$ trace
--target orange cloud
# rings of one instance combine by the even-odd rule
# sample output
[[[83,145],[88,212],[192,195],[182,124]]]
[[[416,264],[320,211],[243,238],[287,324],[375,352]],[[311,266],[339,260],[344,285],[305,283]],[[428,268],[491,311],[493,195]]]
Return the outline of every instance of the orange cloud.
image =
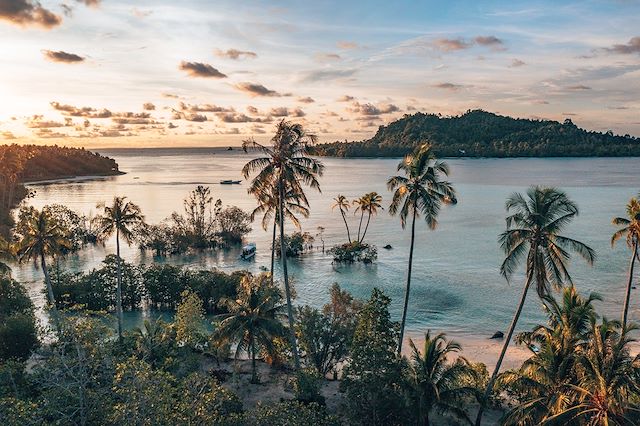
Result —
[[[47,30],[62,24],[62,18],[49,10],[41,6],[38,2],[30,0],[0,0],[0,20],[4,20],[12,24],[25,27],[32,26],[40,27]]]
[[[222,73],[212,66],[206,63],[182,61],[179,67],[180,70],[186,71],[188,75],[192,77],[215,78],[225,78],[228,76]]]

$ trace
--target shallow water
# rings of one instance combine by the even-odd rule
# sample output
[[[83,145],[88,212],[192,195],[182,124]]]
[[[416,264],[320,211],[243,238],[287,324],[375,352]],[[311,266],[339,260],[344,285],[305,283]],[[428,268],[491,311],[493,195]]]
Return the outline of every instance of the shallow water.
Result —
[[[521,276],[516,276],[510,285],[498,273],[502,256],[497,241],[498,234],[504,230],[504,201],[508,195],[534,184],[560,186],[579,204],[581,214],[564,233],[591,245],[599,255],[593,269],[577,258],[569,267],[575,282],[581,292],[598,291],[604,298],[600,311],[617,319],[622,304],[629,253],[623,243],[611,250],[609,240],[615,228],[610,224],[612,217],[623,214],[627,200],[640,190],[639,158],[596,159],[450,159],[451,179],[459,194],[459,203],[442,211],[438,228],[433,232],[418,222],[411,299],[407,322],[408,330],[413,334],[431,329],[462,335],[489,335],[508,326],[521,290]],[[298,295],[297,303],[319,306],[326,302],[330,285],[336,282],[358,297],[366,298],[373,287],[381,287],[392,299],[391,313],[398,320],[402,305],[409,244],[409,230],[402,229],[398,218],[390,217],[387,212],[390,196],[385,182],[395,171],[399,159],[343,159],[323,158],[327,170],[321,180],[322,194],[308,190],[312,216],[303,222],[303,230],[316,234],[318,226],[324,226],[326,247],[346,241],[346,234],[339,212],[331,210],[332,199],[339,194],[352,198],[374,190],[383,195],[385,210],[371,221],[366,241],[378,245],[379,259],[374,265],[337,266],[319,250],[289,263]],[[123,194],[140,206],[149,222],[154,223],[182,209],[182,200],[197,184],[210,185],[215,198],[220,198],[225,205],[236,205],[248,211],[255,207],[255,200],[246,193],[246,184],[229,186],[217,184],[221,179],[241,179],[240,170],[250,156],[237,150],[229,152],[217,149],[168,149],[164,150],[105,150],[100,152],[116,159],[125,175],[81,182],[33,185],[37,195],[28,202],[38,207],[52,203],[61,203],[84,213],[96,212],[95,203]],[[257,242],[258,252],[255,261],[238,261],[238,250],[155,259],[133,247],[124,247],[123,256],[127,261],[140,263],[167,262],[195,267],[216,267],[224,270],[247,269],[256,272],[270,261],[270,232],[263,231],[258,220],[247,240]],[[114,252],[114,241],[103,247],[91,247],[64,261],[64,266],[75,270],[96,268],[106,254]],[[19,281],[28,282],[32,296],[42,305],[41,272],[30,265],[13,268]],[[542,318],[538,297],[531,293],[519,328],[524,329]],[[631,319],[640,320],[639,289],[632,294]],[[132,326],[140,321],[142,314],[129,314],[128,322]],[[349,215],[352,233],[357,232],[358,217]],[[393,250],[382,249],[385,244],[392,244]],[[317,238],[316,250],[322,245]]]

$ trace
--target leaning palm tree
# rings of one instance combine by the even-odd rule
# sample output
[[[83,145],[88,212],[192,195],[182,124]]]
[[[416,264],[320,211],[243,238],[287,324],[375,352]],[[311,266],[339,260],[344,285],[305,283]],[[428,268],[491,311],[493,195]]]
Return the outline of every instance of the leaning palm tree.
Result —
[[[259,205],[253,210],[250,216],[252,222],[258,214],[263,214],[261,224],[263,229],[266,231],[273,216],[273,228],[271,250],[271,262],[270,267],[271,279],[273,282],[276,242],[276,235],[277,225],[279,221],[278,212],[278,198],[277,185],[270,181],[265,187],[259,189],[255,194]],[[309,217],[308,201],[304,195],[294,190],[288,189],[285,195],[285,217],[291,221],[297,229],[301,229],[301,225],[297,215],[307,218]]]
[[[275,182],[277,189],[278,211],[284,211],[287,190],[291,190],[302,196],[304,192],[302,186],[304,184],[320,191],[318,177],[322,175],[324,168],[323,164],[319,161],[310,157],[310,147],[317,142],[317,135],[307,133],[301,125],[283,120],[277,124],[276,133],[272,139],[272,146],[263,145],[253,140],[243,141],[243,150],[251,149],[259,151],[263,156],[250,160],[243,168],[242,173],[247,179],[252,173],[256,173],[247,192],[257,196],[264,187],[270,182]],[[291,300],[291,294],[286,258],[283,254],[281,258],[287,305],[291,347],[296,369],[300,369],[300,364],[295,333],[293,308]],[[285,215],[278,215],[281,253],[286,253],[285,245],[284,222]]]
[[[256,363],[256,355],[262,350],[270,354],[275,352],[274,340],[279,337],[284,336],[285,332],[282,321],[285,315],[285,306],[282,302],[282,295],[279,289],[270,283],[270,279],[265,273],[254,277],[248,274],[242,278],[239,289],[237,298],[226,298],[221,300],[220,304],[228,310],[227,314],[218,315],[220,322],[214,336],[220,345],[228,347],[236,343],[235,359],[244,351],[251,357],[252,365],[252,383],[258,383]]]
[[[443,204],[455,203],[455,191],[451,183],[443,179],[449,174],[449,167],[445,162],[437,160],[429,144],[424,144],[416,148],[413,153],[406,156],[397,169],[404,172],[406,176],[393,176],[388,180],[387,185],[390,191],[394,191],[393,198],[389,210],[391,215],[400,214],[401,226],[405,228],[408,216],[411,218],[411,238],[406,286],[403,311],[398,346],[398,354],[401,355],[410,291],[411,277],[414,247],[416,218],[423,215],[428,227],[433,230],[437,227],[437,218]]]
[[[100,239],[104,240],[115,234],[116,238],[117,274],[116,305],[116,310],[118,322],[118,333],[119,339],[122,339],[123,318],[122,305],[122,260],[120,254],[120,241],[121,237],[129,246],[133,243],[136,237],[136,233],[144,226],[144,216],[142,215],[140,207],[126,200],[126,197],[114,197],[112,204],[98,203],[97,208],[102,210],[102,214],[95,217],[97,228],[97,233]]]
[[[366,195],[353,200],[352,203],[356,208],[354,211],[354,215],[355,215],[359,212],[360,212],[360,216],[358,229],[356,241],[360,242],[360,237],[363,220],[365,212],[366,199]]]
[[[39,263],[44,275],[48,298],[48,302],[53,312],[54,321],[59,329],[55,298],[46,260],[49,257],[54,257],[60,255],[62,250],[70,248],[71,244],[66,236],[67,232],[45,207],[41,211],[32,207],[21,210],[16,228],[16,233],[19,237],[16,244],[18,261],[32,260],[35,264]]]
[[[358,243],[362,243],[364,241],[370,222],[371,216],[376,215],[379,209],[383,209],[381,203],[383,198],[376,192],[370,192],[364,196],[364,203],[362,207],[363,211],[367,213],[367,221],[361,238]]]
[[[478,380],[478,375],[465,358],[460,356],[453,362],[449,362],[446,358],[461,351],[461,346],[455,342],[446,340],[445,334],[441,333],[432,338],[430,331],[426,333],[422,354],[411,339],[410,343],[412,353],[408,368],[408,377],[406,383],[406,389],[410,407],[417,417],[417,424],[430,425],[430,413],[434,410],[442,414],[448,414],[472,424],[463,405],[465,398],[474,396],[477,391],[473,384]]]
[[[612,220],[613,225],[623,226],[612,235],[611,242],[612,247],[619,239],[625,236],[628,247],[631,249],[631,254],[628,278],[626,293],[622,317],[622,326],[626,328],[633,278],[635,261],[638,257],[638,246],[640,242],[640,201],[634,197],[628,203],[626,209],[627,217],[617,217]]]
[[[510,214],[506,219],[507,230],[500,235],[499,242],[506,255],[500,269],[501,273],[508,281],[525,258],[525,283],[519,303],[508,331],[499,357],[482,399],[475,425],[480,425],[485,406],[494,384],[521,313],[530,286],[535,285],[540,298],[550,294],[551,287],[560,288],[564,282],[572,282],[567,266],[571,250],[591,264],[595,261],[595,252],[582,242],[560,235],[560,233],[578,213],[577,205],[563,192],[554,188],[536,187],[528,188],[526,197],[519,193],[515,193],[508,198],[505,207]]]
[[[338,207],[345,225],[349,243],[351,243],[350,231],[349,228],[345,213],[349,210],[350,205],[347,199],[344,195],[339,195],[333,199],[334,203],[332,206],[332,210]]]

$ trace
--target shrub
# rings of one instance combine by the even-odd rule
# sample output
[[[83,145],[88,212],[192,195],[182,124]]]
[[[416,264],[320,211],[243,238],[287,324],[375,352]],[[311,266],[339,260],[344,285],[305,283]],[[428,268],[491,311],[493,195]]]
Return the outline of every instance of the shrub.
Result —
[[[347,263],[362,262],[366,264],[372,264],[377,258],[377,250],[376,246],[355,241],[332,247],[328,252],[332,256],[334,261],[340,263]]]

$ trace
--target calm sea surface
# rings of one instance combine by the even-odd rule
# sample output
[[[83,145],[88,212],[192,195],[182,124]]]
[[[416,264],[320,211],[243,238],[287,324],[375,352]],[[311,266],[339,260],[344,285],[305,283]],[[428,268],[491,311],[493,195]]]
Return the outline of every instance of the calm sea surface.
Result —
[[[560,186],[579,204],[581,214],[564,233],[589,244],[597,251],[598,259],[593,268],[578,258],[569,266],[577,286],[583,293],[596,291],[604,297],[599,310],[610,317],[618,318],[625,286],[629,252],[622,243],[613,250],[608,243],[615,228],[610,224],[612,217],[623,214],[626,201],[640,190],[640,160],[633,158],[599,159],[450,159],[451,179],[459,193],[459,203],[442,211],[438,229],[430,232],[423,223],[418,223],[411,299],[408,316],[408,329],[413,334],[432,329],[460,335],[483,336],[507,328],[521,290],[522,279],[519,275],[509,284],[498,273],[502,255],[496,238],[505,228],[504,201],[509,194],[535,184]],[[374,286],[383,289],[392,299],[392,315],[398,320],[401,310],[409,246],[409,231],[401,228],[399,219],[388,215],[389,194],[385,182],[395,171],[399,159],[343,159],[323,158],[327,170],[321,180],[322,193],[308,191],[312,215],[303,224],[303,230],[316,235],[318,226],[325,227],[326,247],[346,241],[346,234],[339,212],[331,210],[332,198],[339,194],[352,198],[374,190],[383,195],[385,210],[372,219],[366,239],[379,247],[379,259],[374,265],[333,265],[329,256],[317,251],[289,263],[298,295],[296,303],[320,306],[328,300],[328,289],[335,281],[359,298],[366,298]],[[141,206],[148,222],[159,222],[175,211],[182,211],[182,199],[197,185],[210,185],[215,198],[220,198],[224,205],[236,205],[249,212],[256,202],[246,191],[247,185],[222,186],[217,183],[223,179],[241,179],[240,169],[250,156],[237,150],[229,152],[217,149],[143,149],[139,150],[105,150],[100,152],[116,159],[125,175],[81,182],[33,185],[37,195],[28,202],[38,207],[52,203],[60,203],[85,214],[96,212],[96,203],[109,200],[115,195],[123,195]],[[215,267],[227,271],[242,269],[259,272],[261,266],[269,266],[270,232],[263,231],[258,220],[246,240],[257,242],[258,252],[255,261],[238,261],[238,250],[233,250],[156,259],[139,251],[137,247],[124,248],[123,255],[127,261],[138,263],[167,262],[195,268]],[[104,247],[88,248],[64,261],[65,267],[75,270],[87,270],[98,266],[106,254],[115,252],[114,241]],[[29,264],[14,268],[14,274],[20,281],[28,283],[32,296],[41,306],[41,272]],[[538,297],[531,293],[519,329],[527,328],[542,318]],[[640,289],[632,294],[631,319],[640,320]],[[141,320],[142,314],[130,314],[128,320],[131,326]],[[357,217],[350,215],[352,235],[358,224]],[[389,243],[393,250],[381,249]]]

